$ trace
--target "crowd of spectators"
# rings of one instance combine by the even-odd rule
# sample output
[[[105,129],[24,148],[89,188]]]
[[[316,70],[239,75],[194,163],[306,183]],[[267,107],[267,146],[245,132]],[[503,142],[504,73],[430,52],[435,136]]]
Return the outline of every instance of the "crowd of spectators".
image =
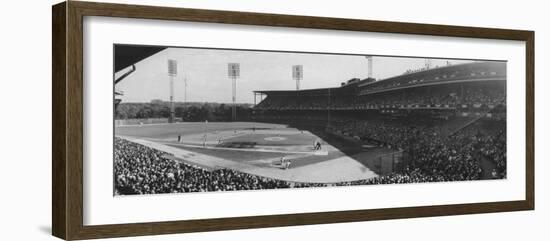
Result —
[[[506,129],[503,121],[483,120],[474,120],[453,133],[449,125],[456,123],[451,120],[440,121],[436,120],[428,121],[429,118],[409,118],[397,119],[383,118],[364,120],[338,120],[331,123],[331,129],[340,133],[357,135],[363,141],[374,141],[380,145],[404,151],[408,154],[409,163],[405,169],[400,172],[381,178],[387,181],[402,180],[418,182],[429,181],[441,181],[474,180],[482,178],[482,161],[489,161],[495,164],[494,178],[506,178]]]
[[[506,127],[503,121],[495,123],[491,122],[491,126],[484,125],[480,129],[485,131],[485,135],[476,135],[477,139],[478,146],[477,147],[480,151],[483,158],[492,162],[496,165],[496,171],[495,169],[496,178],[506,178],[506,171],[507,167],[506,162]],[[476,128],[470,128],[470,131],[472,131]]]

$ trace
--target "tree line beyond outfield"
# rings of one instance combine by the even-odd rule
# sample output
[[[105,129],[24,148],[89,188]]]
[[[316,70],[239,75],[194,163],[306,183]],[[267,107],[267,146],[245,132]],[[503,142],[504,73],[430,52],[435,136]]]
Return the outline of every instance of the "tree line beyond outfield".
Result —
[[[227,121],[231,120],[231,114],[232,104],[217,103],[205,103],[189,102],[185,103],[181,102],[174,102],[174,109],[176,118],[180,118],[184,121],[202,121],[206,120],[215,121]],[[124,103],[119,104],[115,112],[115,120],[133,119],[156,118],[168,118],[170,115],[170,103],[162,101],[156,101],[148,103]],[[237,104],[237,115],[243,117],[250,115],[252,108],[252,104]]]

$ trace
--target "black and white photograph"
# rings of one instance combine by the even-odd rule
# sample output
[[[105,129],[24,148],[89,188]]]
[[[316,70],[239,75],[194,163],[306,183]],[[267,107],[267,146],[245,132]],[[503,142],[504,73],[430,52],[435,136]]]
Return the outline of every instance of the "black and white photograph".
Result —
[[[53,241],[57,240],[260,241],[300,240],[331,241],[399,240],[446,241],[482,240],[515,241],[548,237],[550,216],[550,161],[550,151],[546,150],[550,119],[550,72],[543,67],[550,66],[550,17],[546,1],[475,1],[444,2],[436,0],[340,1],[292,0],[175,1],[171,0],[29,0],[7,2],[0,17],[3,24],[1,101],[2,195],[0,240]]]
[[[350,186],[354,185],[407,184],[411,183],[502,180],[507,178],[506,141],[506,106],[507,60],[468,59],[422,56],[390,56],[373,53],[369,54],[294,52],[283,51],[115,44],[113,74],[114,137],[113,172],[114,195],[132,195]]]

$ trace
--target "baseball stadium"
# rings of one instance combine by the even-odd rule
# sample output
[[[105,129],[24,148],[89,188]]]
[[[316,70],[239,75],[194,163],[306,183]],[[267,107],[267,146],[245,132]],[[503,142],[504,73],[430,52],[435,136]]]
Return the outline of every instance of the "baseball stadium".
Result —
[[[245,104],[231,103],[192,104],[188,102],[174,102],[172,88],[169,101],[154,100],[148,103],[123,102],[124,91],[114,91],[114,108],[114,195],[249,190],[405,183],[506,179],[506,61],[471,61],[464,63],[425,67],[378,80],[372,78],[372,57],[368,56],[369,73],[367,78],[333,79],[334,87],[299,89],[302,67],[293,68],[293,77],[296,81],[296,90],[255,89],[251,94],[255,103]],[[136,70],[136,63],[163,51],[162,47],[136,48],[129,46],[119,46],[115,51],[115,86]],[[229,63],[228,76],[234,80],[239,77],[239,65]],[[168,74],[176,75],[177,69],[169,62]]]

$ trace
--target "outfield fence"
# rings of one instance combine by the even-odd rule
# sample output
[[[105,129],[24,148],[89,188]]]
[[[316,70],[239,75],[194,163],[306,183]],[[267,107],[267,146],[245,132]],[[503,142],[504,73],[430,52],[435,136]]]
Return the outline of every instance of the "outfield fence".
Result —
[[[144,124],[152,124],[169,123],[168,118],[145,118],[141,119],[123,119],[115,120],[114,122],[115,126],[137,125]]]

